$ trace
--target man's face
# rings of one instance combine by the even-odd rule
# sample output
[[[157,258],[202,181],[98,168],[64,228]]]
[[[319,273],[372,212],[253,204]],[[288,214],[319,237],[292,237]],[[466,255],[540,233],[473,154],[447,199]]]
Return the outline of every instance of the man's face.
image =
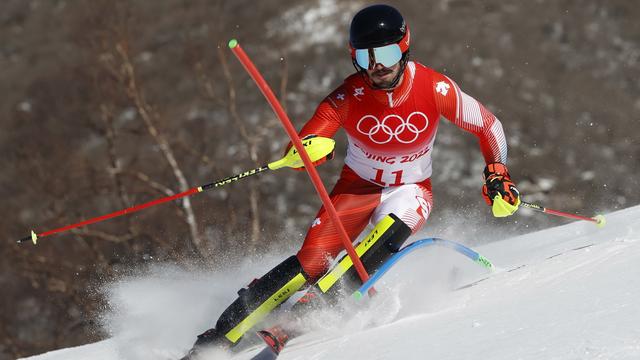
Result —
[[[375,65],[374,69],[367,69],[366,71],[368,75],[371,82],[375,85],[380,88],[386,88],[390,86],[400,70],[400,61],[394,65],[390,67],[386,67],[379,63]]]

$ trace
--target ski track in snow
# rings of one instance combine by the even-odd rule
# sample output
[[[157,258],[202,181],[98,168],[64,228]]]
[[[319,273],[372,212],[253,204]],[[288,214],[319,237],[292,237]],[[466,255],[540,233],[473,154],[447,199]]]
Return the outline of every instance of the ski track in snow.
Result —
[[[379,296],[364,302],[347,301],[344,310],[357,315],[346,317],[337,311],[322,311],[311,315],[306,322],[308,333],[290,341],[279,359],[462,359],[485,357],[493,359],[640,359],[640,312],[636,309],[640,295],[640,206],[607,215],[608,225],[601,230],[589,223],[578,222],[473,248],[497,265],[493,274],[446,248],[428,247],[411,254],[392,269],[377,285]],[[112,338],[93,344],[60,350],[28,358],[32,360],[121,359],[177,359],[189,348],[197,334],[211,326],[221,311],[234,299],[236,290],[280,261],[284,255],[272,254],[260,259],[250,259],[228,271],[193,273],[169,266],[158,267],[138,276],[125,278],[106,287],[105,291],[112,309],[100,320]],[[236,354],[211,353],[205,359],[249,360],[260,349],[252,348]]]

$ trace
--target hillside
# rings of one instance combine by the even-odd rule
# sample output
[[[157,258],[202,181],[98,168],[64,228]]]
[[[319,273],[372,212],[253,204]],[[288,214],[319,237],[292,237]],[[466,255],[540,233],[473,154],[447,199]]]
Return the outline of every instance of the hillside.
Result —
[[[640,268],[636,264],[640,254],[640,206],[609,214],[607,227],[599,230],[589,223],[574,223],[480,246],[475,249],[493,261],[497,268],[491,275],[466,259],[445,249],[433,248],[415,253],[388,273],[378,289],[380,294],[364,308],[354,309],[355,315],[346,321],[331,313],[315,314],[309,321],[309,333],[293,340],[281,355],[280,359],[425,359],[466,359],[480,356],[493,359],[637,359],[640,354],[640,314],[637,310],[637,300],[640,295]],[[113,337],[105,341],[27,358],[31,360],[122,359],[152,359],[176,357],[190,345],[190,335],[205,327],[224,303],[224,296],[233,294],[231,280],[223,281],[231,273],[189,274],[166,269],[111,286],[110,300],[117,310],[105,316],[105,325],[111,329]],[[248,276],[263,267],[246,262],[241,271]],[[248,359],[257,351],[253,350],[226,358],[235,360]]]

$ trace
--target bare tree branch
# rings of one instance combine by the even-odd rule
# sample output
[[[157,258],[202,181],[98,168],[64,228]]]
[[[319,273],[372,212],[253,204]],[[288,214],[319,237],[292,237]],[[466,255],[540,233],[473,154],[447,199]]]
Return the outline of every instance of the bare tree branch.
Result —
[[[75,229],[71,230],[72,233],[77,235],[93,237],[98,239],[115,243],[120,243],[128,241],[135,238],[138,234],[129,233],[122,235],[115,235],[100,231],[96,230],[91,230],[84,228],[79,229]]]
[[[113,124],[113,119],[114,119],[112,106],[101,104],[100,109],[101,113],[101,117],[105,125],[105,131],[104,135],[107,141],[108,157],[110,166],[108,170],[109,176],[111,177],[120,200],[120,204],[122,208],[130,206],[130,199],[127,193],[122,180],[122,164],[117,154],[116,149],[115,141],[117,134]],[[131,226],[131,222],[127,218],[127,229],[129,234],[133,235],[133,231]]]
[[[213,84],[210,78],[204,70],[203,62],[197,61],[194,66],[197,77],[204,90],[205,97],[209,100],[213,102],[217,105],[223,107],[227,105],[224,100],[217,96],[214,89]]]
[[[257,141],[249,136],[246,125],[239,115],[237,108],[237,95],[235,85],[231,71],[229,68],[228,61],[222,46],[217,47],[218,54],[218,58],[222,66],[223,73],[228,85],[228,110],[232,118],[238,127],[241,136],[249,148],[250,159],[258,166],[257,147]]]
[[[249,136],[245,123],[241,118],[237,109],[237,98],[235,85],[232,74],[229,68],[226,56],[221,46],[218,46],[218,57],[222,67],[224,75],[228,85],[228,110],[232,118],[238,127],[241,135],[249,150],[250,157],[256,166],[259,166],[257,151],[257,139]],[[251,240],[255,245],[259,240],[261,224],[260,226],[259,199],[259,190],[257,182],[253,180],[249,182],[249,199],[251,215]]]
[[[165,137],[157,129],[155,122],[158,116],[144,98],[144,97],[136,81],[136,77],[135,70],[128,53],[125,42],[121,40],[116,46],[116,50],[120,57],[122,62],[122,70],[126,77],[126,84],[127,94],[134,103],[148,131],[160,149],[165,159],[169,165],[178,183],[180,191],[188,191],[189,185],[184,174],[177,161],[173,151]],[[190,199],[187,197],[182,199],[182,204],[185,211],[185,215],[184,219],[188,226],[191,236],[191,240],[197,253],[203,258],[205,254],[203,239],[199,232],[195,216]]]
[[[207,155],[199,152],[195,150],[191,147],[186,144],[182,141],[178,141],[174,143],[174,144],[181,147],[184,150],[190,154],[196,157],[205,165],[213,168],[215,164],[213,160]]]
[[[171,189],[153,180],[147,175],[139,171],[135,172],[130,172],[131,175],[145,183],[149,187],[166,196],[172,196],[176,193]]]
[[[280,93],[280,102],[285,112],[287,111],[287,104],[286,99],[287,95],[288,75],[288,63],[286,59],[286,54],[287,53],[283,54],[281,63],[282,63],[281,75],[280,88],[279,87]]]

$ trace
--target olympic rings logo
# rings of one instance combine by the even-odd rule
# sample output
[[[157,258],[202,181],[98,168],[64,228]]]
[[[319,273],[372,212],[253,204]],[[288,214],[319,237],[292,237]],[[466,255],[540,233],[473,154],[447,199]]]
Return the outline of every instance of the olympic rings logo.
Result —
[[[405,144],[412,143],[417,140],[420,134],[426,130],[429,124],[429,119],[424,113],[418,111],[411,113],[405,121],[401,116],[394,114],[387,115],[381,122],[373,115],[365,115],[357,123],[356,128],[360,133],[369,137],[371,141],[377,144],[385,144],[391,142],[394,138],[399,142]]]

